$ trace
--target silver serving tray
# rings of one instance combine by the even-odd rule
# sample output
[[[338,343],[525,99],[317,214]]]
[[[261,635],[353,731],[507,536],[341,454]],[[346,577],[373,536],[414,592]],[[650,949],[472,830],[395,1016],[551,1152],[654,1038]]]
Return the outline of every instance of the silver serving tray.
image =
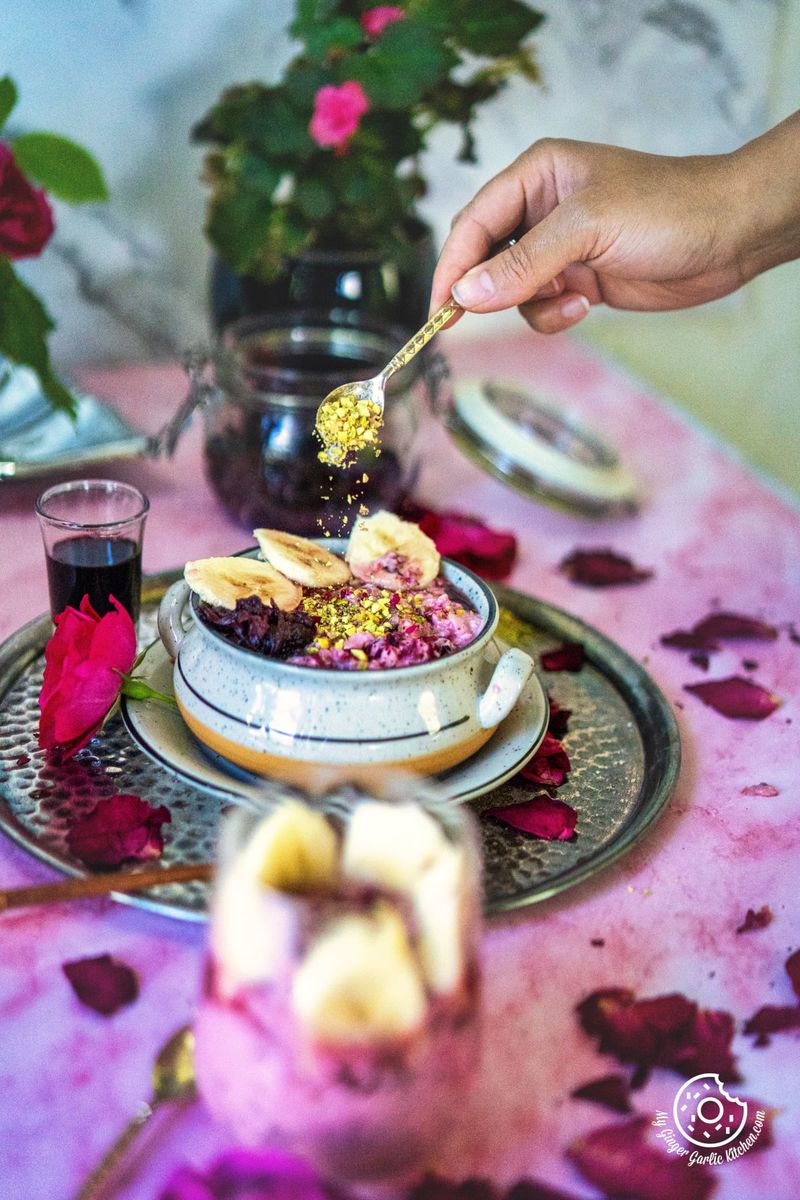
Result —
[[[502,635],[536,654],[565,640],[582,641],[588,659],[579,673],[543,673],[544,685],[559,704],[572,710],[566,742],[573,770],[557,795],[578,810],[577,838],[568,842],[545,842],[515,831],[486,815],[480,818],[483,845],[485,911],[490,915],[538,902],[585,881],[633,847],[664,807],[679,775],[680,747],[676,722],[666,699],[641,666],[605,636],[559,609],[518,592],[495,585],[494,590],[506,615]],[[81,875],[87,872],[66,850],[66,833],[72,819],[109,794],[131,792],[172,811],[162,864],[213,860],[220,813],[228,801],[175,778],[136,747],[118,717],[74,759],[59,767],[37,748],[37,735],[44,646],[53,627],[48,615],[31,622],[0,646],[0,827],[19,845],[63,874]],[[158,887],[136,895],[115,895],[118,900],[182,919],[205,920],[208,895],[206,884],[196,882]],[[157,602],[178,571],[145,579],[140,634],[145,643],[154,633]],[[479,816],[489,807],[531,797],[530,785],[511,780],[472,804]]]

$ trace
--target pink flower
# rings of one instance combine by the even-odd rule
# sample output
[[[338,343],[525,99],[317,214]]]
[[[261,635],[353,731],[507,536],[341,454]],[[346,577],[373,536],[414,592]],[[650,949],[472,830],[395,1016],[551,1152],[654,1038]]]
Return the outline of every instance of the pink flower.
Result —
[[[131,616],[113,596],[108,597],[114,609],[100,618],[85,594],[78,609],[69,606],[55,618],[55,630],[45,649],[45,669],[40,697],[39,746],[44,749],[58,749],[64,758],[71,757],[94,737],[115,708],[121,693],[139,699],[155,698],[174,705],[174,698],[157,692],[142,680],[129,674],[136,661],[136,632]]]
[[[52,211],[44,192],[32,186],[17,166],[12,151],[7,145],[0,143],[0,255],[14,260],[37,255],[41,252],[54,230]]]
[[[45,670],[40,698],[39,746],[46,749],[60,748],[66,757],[70,757],[89,742],[99,730],[116,701],[123,685],[123,675],[131,669],[136,656],[136,635],[132,617],[113,596],[109,598],[115,610],[100,618],[85,595],[78,610],[69,606],[55,618],[55,631],[45,649]]]
[[[369,110],[369,103],[360,82],[347,81],[340,85],[325,85],[316,92],[314,111],[309,127],[309,131],[313,139],[322,147],[343,148],[351,136],[357,131],[360,119]]]
[[[361,17],[361,26],[366,36],[374,40],[378,38],[389,24],[404,19],[405,13],[401,7],[390,5],[380,5],[363,13]]]

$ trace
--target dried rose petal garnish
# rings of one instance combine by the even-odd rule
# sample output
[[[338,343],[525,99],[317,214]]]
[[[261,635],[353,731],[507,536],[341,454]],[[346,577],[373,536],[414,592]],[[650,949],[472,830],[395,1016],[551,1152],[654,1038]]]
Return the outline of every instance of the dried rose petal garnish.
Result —
[[[540,747],[526,765],[520,769],[519,776],[538,785],[548,787],[558,787],[563,784],[571,768],[570,760],[560,741],[547,732]]]
[[[775,640],[778,636],[778,629],[756,618],[728,612],[715,612],[696,624],[691,631],[695,634],[720,641],[733,640]]]
[[[104,1016],[111,1015],[137,998],[139,991],[137,975],[129,966],[107,954],[91,958],[86,958],[62,964],[62,969],[80,1002]]]
[[[160,826],[171,821],[170,811],[164,806],[154,808],[146,801],[132,794],[120,794],[99,801],[87,814],[76,821],[67,833],[67,844],[71,854],[93,870],[115,867],[126,861],[143,861],[160,857],[165,843]]]
[[[568,1156],[588,1181],[607,1195],[623,1200],[706,1200],[716,1184],[712,1175],[703,1165],[694,1164],[690,1166],[686,1160],[668,1155],[648,1142],[647,1135],[653,1133],[648,1117],[637,1117],[631,1120],[595,1130],[572,1143],[567,1150]]]
[[[629,1084],[627,1078],[620,1074],[610,1074],[592,1081],[574,1090],[571,1094],[572,1098],[586,1100],[599,1104],[619,1113],[626,1114],[632,1111],[629,1095]]]
[[[706,705],[723,715],[733,719],[762,720],[771,715],[782,703],[781,699],[753,681],[742,677],[735,676],[727,678],[683,686],[685,690],[695,695]]]
[[[629,558],[619,555],[610,549],[576,549],[559,564],[559,570],[575,583],[591,587],[604,587],[640,583],[652,577],[654,571],[637,567]]]
[[[550,671],[561,671],[578,672],[582,667],[585,660],[585,649],[580,642],[566,641],[560,646],[550,651],[545,652],[540,655],[540,664],[543,670]]]
[[[779,789],[765,782],[747,786],[741,789],[740,794],[747,796],[772,798],[780,794]]]
[[[418,509],[419,516],[414,518],[422,529],[434,542],[440,554],[464,565],[488,579],[501,580],[507,577],[511,571],[517,556],[517,540],[513,533],[493,530],[478,518],[454,511],[438,512],[432,510]]]
[[[633,991],[623,988],[609,988],[592,993],[577,1006],[580,1022],[586,1033],[599,1037],[599,1051],[615,1055],[621,1062],[669,1068],[687,1076],[705,1072],[717,1072],[730,1083],[740,1079],[731,1049],[735,1021],[728,1012],[715,1010],[704,1010],[681,994],[674,993],[636,1001]]]
[[[773,921],[773,914],[768,905],[764,905],[758,911],[748,907],[744,921],[736,930],[737,934],[765,928]]]
[[[549,841],[556,840],[568,840],[573,836],[577,820],[577,811],[563,801],[543,794],[523,803],[496,807],[486,810],[486,814],[515,829]]]

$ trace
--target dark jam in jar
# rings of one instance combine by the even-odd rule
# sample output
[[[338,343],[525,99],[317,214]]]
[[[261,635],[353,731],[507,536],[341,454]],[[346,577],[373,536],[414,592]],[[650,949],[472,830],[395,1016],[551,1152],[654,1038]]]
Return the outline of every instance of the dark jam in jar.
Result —
[[[82,535],[63,539],[55,543],[51,552],[46,557],[48,581],[52,614],[60,613],[69,605],[78,608],[84,595],[88,595],[93,608],[101,616],[114,609],[109,597],[113,595],[131,615],[135,623],[138,618],[141,583],[141,550],[134,541],[126,538],[97,537]]]
[[[273,326],[246,332],[235,345],[235,368],[218,380],[222,399],[207,413],[204,461],[210,484],[229,513],[246,528],[261,526],[278,528],[304,536],[348,535],[361,507],[396,510],[410,494],[419,468],[415,445],[418,398],[408,380],[389,393],[379,453],[364,451],[352,465],[339,469],[318,461],[321,444],[315,432],[316,408],[327,393],[339,384],[374,376],[398,348],[397,335],[366,335],[363,345],[358,342],[360,331],[319,328],[281,329]]]

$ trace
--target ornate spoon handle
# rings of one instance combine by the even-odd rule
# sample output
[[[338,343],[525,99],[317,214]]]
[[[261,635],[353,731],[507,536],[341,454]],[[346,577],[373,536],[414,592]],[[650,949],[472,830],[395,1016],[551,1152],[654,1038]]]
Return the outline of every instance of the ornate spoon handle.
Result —
[[[150,1122],[158,1102],[155,1098],[148,1104],[143,1104],[139,1112],[125,1127],[84,1182],[79,1192],[75,1195],[74,1200],[101,1200],[107,1185],[118,1169],[133,1143],[135,1142],[144,1126]]]
[[[435,313],[429,319],[426,323],[393,357],[381,373],[381,377],[386,380],[397,371],[408,363],[455,314],[462,310],[455,300],[450,299]]]

